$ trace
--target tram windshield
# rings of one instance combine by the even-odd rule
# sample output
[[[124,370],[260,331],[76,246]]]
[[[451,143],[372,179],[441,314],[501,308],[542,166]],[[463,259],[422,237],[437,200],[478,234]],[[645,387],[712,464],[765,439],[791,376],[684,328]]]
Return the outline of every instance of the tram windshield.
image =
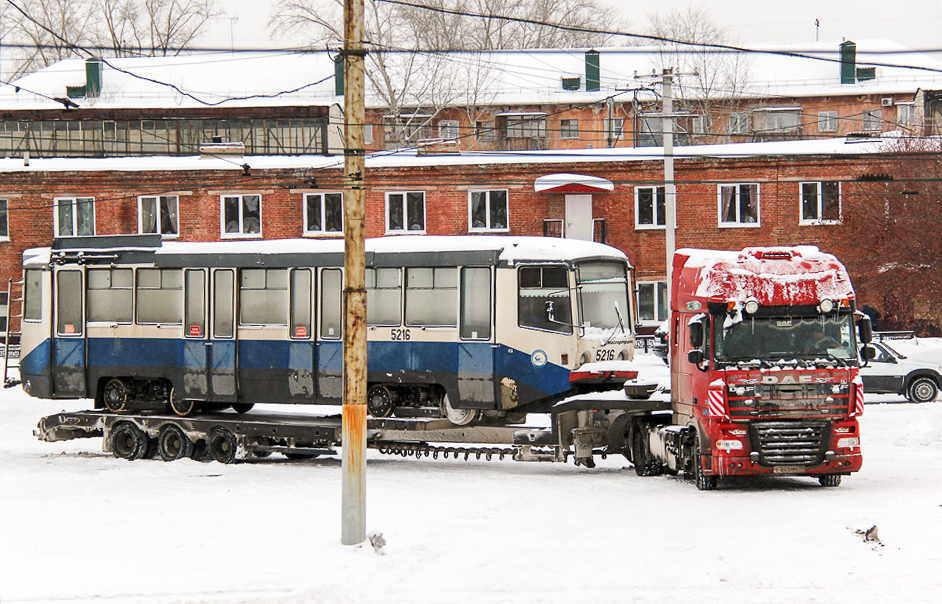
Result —
[[[582,262],[577,268],[577,286],[584,334],[589,337],[608,337],[631,334],[628,279],[625,265],[618,262]]]
[[[748,361],[752,360],[775,361],[786,359],[826,359],[844,361],[856,360],[857,355],[853,329],[853,317],[849,314],[830,317],[771,317],[751,318],[725,325],[718,321],[714,333],[715,358],[719,361]]]

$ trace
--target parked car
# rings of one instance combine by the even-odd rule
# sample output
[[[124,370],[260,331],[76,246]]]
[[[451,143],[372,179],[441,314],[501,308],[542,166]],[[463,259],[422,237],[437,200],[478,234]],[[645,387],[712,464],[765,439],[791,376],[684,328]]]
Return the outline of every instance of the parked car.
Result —
[[[663,321],[654,333],[652,348],[654,354],[661,358],[666,364],[669,364],[669,354],[668,337],[670,329],[669,321]]]
[[[866,365],[861,367],[860,374],[863,381],[865,393],[887,393],[900,394],[913,402],[928,402],[935,399],[942,383],[942,365],[914,360],[900,353],[884,342],[874,342],[868,345],[875,349],[875,358]]]

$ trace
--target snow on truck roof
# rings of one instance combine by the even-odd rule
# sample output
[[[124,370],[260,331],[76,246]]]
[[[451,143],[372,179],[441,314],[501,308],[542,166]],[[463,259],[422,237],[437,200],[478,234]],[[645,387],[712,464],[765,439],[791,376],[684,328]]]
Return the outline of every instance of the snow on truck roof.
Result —
[[[675,271],[681,280],[686,282],[689,295],[678,294],[675,298],[684,297],[678,304],[693,300],[727,302],[744,302],[752,297],[761,305],[805,305],[816,304],[823,299],[853,299],[855,295],[846,269],[833,255],[821,252],[814,246],[790,247],[749,247],[740,252],[687,249],[678,250],[675,257]]]
[[[594,242],[557,238],[485,235],[445,236],[425,235],[401,235],[366,239],[366,253],[439,255],[443,257],[461,253],[490,252],[498,261],[512,265],[520,261],[544,261],[571,262],[584,259],[610,259],[628,262],[627,256],[617,248]],[[98,253],[125,251],[152,252],[158,256],[235,255],[258,254],[270,256],[300,254],[323,254],[342,255],[344,250],[344,239],[293,239],[198,242],[161,241],[145,236],[99,236],[59,240],[50,248],[35,248],[24,251],[24,265],[41,265],[49,262],[52,254],[64,252],[93,252]]]

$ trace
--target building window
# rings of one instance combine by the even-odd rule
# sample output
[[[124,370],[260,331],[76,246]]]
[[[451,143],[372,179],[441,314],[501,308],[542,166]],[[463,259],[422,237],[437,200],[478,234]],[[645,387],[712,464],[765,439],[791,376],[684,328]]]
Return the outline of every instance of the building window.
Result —
[[[365,123],[363,131],[364,135],[364,144],[368,145],[373,144],[374,140],[373,131],[373,124],[369,123]]]
[[[512,117],[507,119],[506,128],[506,136],[509,138],[546,138],[546,121],[545,117],[534,118],[520,117]]]
[[[638,146],[663,146],[663,118],[658,115],[642,115],[640,118],[640,131],[638,134]]]
[[[747,111],[742,112],[735,112],[730,114],[728,122],[728,130],[730,134],[749,134],[751,131],[751,112]]]
[[[837,132],[838,128],[838,115],[836,111],[822,111],[818,113],[818,132]]]
[[[421,233],[425,231],[425,192],[399,192],[386,194],[386,233],[409,232]]]
[[[508,190],[471,190],[469,194],[469,231],[509,231],[508,216]]]
[[[759,133],[765,134],[772,133],[792,133],[800,131],[801,123],[801,110],[790,108],[769,108],[757,110],[756,114],[760,117],[761,125],[754,129]]]
[[[477,121],[475,124],[475,137],[480,142],[492,142],[495,138],[495,132],[494,123],[489,121]]]
[[[166,196],[143,196],[138,198],[139,204],[139,233],[158,233],[166,237],[175,237],[179,234],[178,225],[178,197],[174,195]]]
[[[261,235],[261,199],[259,195],[227,195],[222,197],[222,237],[256,237]]]
[[[915,122],[915,107],[913,103],[899,103],[897,106],[897,121],[899,126],[913,126]]]
[[[55,216],[55,231],[58,236],[74,236],[95,235],[94,197],[70,197],[68,198],[55,198],[56,209]]]
[[[561,120],[560,125],[560,139],[579,139],[579,133],[578,120],[567,119],[569,120]]]
[[[459,138],[459,122],[456,120],[439,120],[438,124],[439,138],[448,139],[455,139]]]
[[[800,223],[805,224],[837,223],[841,221],[841,197],[840,183],[835,181],[825,181],[821,182],[800,182],[801,206],[801,214]]]
[[[616,141],[622,139],[624,124],[624,118],[606,118],[604,121],[604,127],[606,140]]]
[[[638,306],[639,320],[643,322],[655,322],[659,323],[664,321],[668,318],[667,305],[667,285],[666,281],[659,281],[655,282],[638,282]]]
[[[719,226],[759,226],[759,185],[756,183],[719,185]]]
[[[873,110],[866,110],[863,114],[863,130],[867,132],[878,132],[882,131],[883,123],[882,114],[882,110],[878,109]]]
[[[8,206],[8,200],[6,199],[0,198],[0,241],[9,240]]]
[[[342,193],[310,193],[304,195],[304,235],[338,234],[343,232],[343,198]]]
[[[636,228],[656,228],[665,226],[666,222],[666,202],[665,187],[662,186],[658,187],[635,187],[635,206]]]

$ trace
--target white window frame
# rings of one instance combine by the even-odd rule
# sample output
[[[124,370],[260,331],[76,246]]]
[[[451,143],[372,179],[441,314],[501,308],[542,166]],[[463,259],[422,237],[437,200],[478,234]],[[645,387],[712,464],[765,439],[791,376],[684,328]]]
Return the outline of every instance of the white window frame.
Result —
[[[368,145],[373,144],[374,140],[373,131],[373,123],[365,123],[363,127],[364,139],[364,144]]]
[[[161,235],[162,239],[174,239],[178,237],[180,228],[179,196],[175,195],[144,195],[138,197],[138,233],[143,234],[148,233]],[[162,213],[160,210],[160,204],[163,199],[172,199],[176,207],[176,215],[177,219],[176,232],[164,234],[162,232]],[[155,231],[152,233],[144,230],[143,218],[144,220],[143,205],[145,199],[151,199],[155,200]]]
[[[387,234],[425,234],[427,227],[427,197],[424,191],[416,191],[394,191],[386,192],[384,212],[385,220],[385,229]],[[422,195],[422,209],[422,230],[411,230],[408,228],[410,220],[408,205],[408,195],[417,193]],[[402,222],[403,228],[394,230],[390,228],[390,198],[394,196],[402,196],[403,218]]]
[[[664,316],[659,316],[659,310],[661,306],[660,301],[662,294],[666,300],[667,292],[667,284],[666,280],[656,280],[654,281],[641,281],[637,282],[637,291],[636,300],[638,311],[638,318],[639,322],[647,325],[659,324],[668,319],[670,314],[670,309],[665,307],[664,312]],[[649,287],[653,288],[653,305],[652,314],[655,319],[642,319],[641,291],[642,287]]]
[[[493,142],[496,137],[495,123],[492,121],[475,121],[475,137],[478,142]]]
[[[303,219],[302,230],[304,236],[343,236],[344,232],[343,225],[343,191],[316,191],[302,194],[302,209]],[[340,211],[341,221],[340,230],[326,230],[326,199],[328,195],[340,195]],[[308,230],[308,201],[309,197],[319,197],[321,213],[321,229],[317,230]]]
[[[666,190],[664,186],[636,186],[634,192],[635,228],[639,230],[657,230],[666,228]],[[654,223],[648,224],[640,222],[640,194],[642,190],[651,190],[654,196],[653,201],[654,205],[653,209],[654,217]],[[657,201],[658,195],[659,190],[665,202],[662,216]],[[663,225],[659,221],[659,219],[664,221]]]
[[[2,220],[0,220],[0,241],[10,241],[9,220],[9,198],[0,198],[0,207],[2,207]]]
[[[882,109],[872,109],[870,110],[865,110],[862,115],[862,130],[866,132],[881,132],[883,129],[883,124]]]
[[[220,195],[220,235],[221,239],[258,239],[263,237],[262,222],[262,206],[263,200],[261,194],[246,194],[234,193]],[[258,197],[258,203],[259,224],[257,233],[245,232],[245,218],[243,214],[244,200],[247,197]],[[226,232],[225,215],[225,203],[227,198],[239,198],[239,231],[236,233]]]
[[[818,117],[817,127],[819,132],[838,132],[838,111],[819,111],[817,115]]]
[[[604,122],[604,126],[606,141],[610,138],[615,141],[619,140],[623,137],[624,129],[624,118],[605,118]]]
[[[915,106],[914,102],[901,102],[896,104],[897,110],[897,123],[901,126],[913,126],[915,122]]]
[[[460,124],[459,120],[443,119],[438,121],[438,137],[444,139],[458,139],[460,136]]]
[[[740,183],[725,183],[718,185],[717,192],[718,226],[722,228],[757,228],[761,226],[761,185],[757,182],[744,182]],[[756,222],[742,222],[740,200],[742,187],[746,186],[755,186],[755,194],[754,207]],[[723,193],[724,189],[729,187],[735,187],[736,194],[733,202],[736,209],[736,220],[729,222],[723,222]]]
[[[73,196],[71,197],[58,197],[54,198],[54,232],[57,236],[77,236],[78,216],[78,203],[80,199],[84,202],[90,202],[92,217],[91,216],[92,231],[91,235],[95,235],[97,230],[96,226],[95,197],[85,197]],[[68,202],[72,207],[72,219],[71,232],[66,235],[60,235],[59,212],[59,207],[64,202]]]
[[[799,183],[799,224],[804,225],[840,224],[842,221],[842,184],[838,181],[804,181]],[[827,220],[823,218],[823,185],[827,182],[836,182],[838,189],[838,219],[834,220]],[[816,185],[816,208],[818,218],[810,219],[805,218],[804,213],[804,190],[806,185]]]
[[[729,114],[728,123],[728,132],[731,134],[750,134],[752,130],[752,111],[741,111],[739,112],[733,112]]]
[[[468,191],[468,232],[509,232],[509,189],[473,189]],[[500,192],[504,193],[504,200],[505,206],[504,210],[505,216],[506,226],[496,228],[491,225],[492,194],[496,192]],[[473,195],[476,193],[485,193],[485,205],[486,219],[487,223],[482,227],[475,227],[473,224]]]
[[[580,139],[579,120],[575,119],[564,119],[560,121],[560,139],[565,140],[575,140]],[[564,127],[564,123],[568,125],[568,127]]]

